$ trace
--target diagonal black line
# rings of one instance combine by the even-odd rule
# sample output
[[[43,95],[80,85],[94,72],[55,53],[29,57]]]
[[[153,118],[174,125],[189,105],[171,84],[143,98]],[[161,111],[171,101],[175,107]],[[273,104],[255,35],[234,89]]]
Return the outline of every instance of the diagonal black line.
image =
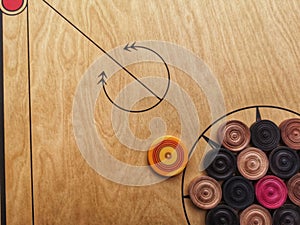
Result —
[[[29,142],[30,154],[31,182],[31,202],[32,220],[32,225],[34,225],[35,221],[34,215],[34,183],[33,164],[33,159],[32,130],[32,111],[31,92],[31,75],[30,56],[30,37],[29,12],[29,8],[27,5],[27,12],[26,10],[27,16],[27,60],[28,66],[27,64],[28,72],[28,100],[29,120],[29,133],[30,137]]]
[[[5,171],[5,147],[4,116],[4,70],[3,65],[4,67],[3,56],[3,14],[0,10],[0,54],[1,60],[0,65],[1,69],[0,76],[0,117],[1,124],[0,131],[0,168],[0,181],[1,201],[1,225],[6,225],[6,192]]]
[[[106,51],[98,44],[93,40],[86,34],[82,31],[67,18],[50,4],[47,1],[43,0],[44,3],[48,5],[51,9],[61,17],[75,29],[80,33],[87,39],[92,43],[107,56],[119,66],[125,71],[133,78],[139,83],[153,95],[158,99],[161,100],[163,100],[156,94],[148,87],[143,83],[133,74],[120,63],[115,59]]]

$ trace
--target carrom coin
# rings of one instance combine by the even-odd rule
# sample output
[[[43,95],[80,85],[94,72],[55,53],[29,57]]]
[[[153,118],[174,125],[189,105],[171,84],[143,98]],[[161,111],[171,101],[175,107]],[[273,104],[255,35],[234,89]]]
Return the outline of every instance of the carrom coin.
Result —
[[[157,174],[168,177],[174,176],[182,172],[186,166],[188,159],[188,152],[184,145],[178,138],[171,136],[165,136],[156,140],[151,146],[148,151],[148,162],[151,167]]]

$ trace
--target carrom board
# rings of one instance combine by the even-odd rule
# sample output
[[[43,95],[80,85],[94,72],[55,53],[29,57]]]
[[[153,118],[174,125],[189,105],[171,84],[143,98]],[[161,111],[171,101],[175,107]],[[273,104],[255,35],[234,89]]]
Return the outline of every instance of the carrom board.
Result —
[[[204,137],[214,139],[214,125],[222,119],[239,119],[250,125],[254,120],[258,109],[261,116],[279,123],[286,118],[299,116],[300,108],[299,92],[300,88],[300,4],[298,0],[284,1],[170,1],[46,0],[2,0],[1,7],[1,125],[1,224],[14,225],[95,224],[140,224],[205,224],[205,211],[193,206],[187,194],[188,183],[196,174],[202,174],[199,164],[209,144]],[[181,138],[189,152],[189,161],[185,171],[168,179],[159,176],[148,166],[147,151],[154,140],[166,134]]]

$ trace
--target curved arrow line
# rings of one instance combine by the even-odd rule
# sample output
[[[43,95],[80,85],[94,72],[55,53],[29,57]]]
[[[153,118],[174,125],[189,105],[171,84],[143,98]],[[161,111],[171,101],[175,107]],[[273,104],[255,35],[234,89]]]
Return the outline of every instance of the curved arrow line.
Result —
[[[145,112],[152,109],[161,103],[164,99],[168,92],[170,87],[170,72],[167,64],[163,58],[162,56],[161,56],[155,51],[154,50],[144,46],[135,46],[134,44],[130,47],[134,49],[136,48],[140,48],[148,50],[152,52],[158,56],[163,62],[165,66],[167,71],[168,81],[167,87],[165,92],[161,98],[159,98],[159,100],[157,103],[150,107],[142,110],[130,110],[122,107],[115,103],[109,96],[107,92],[105,87],[106,83],[105,82],[104,84],[102,80],[103,87],[104,92],[109,101],[115,106],[120,109],[127,112],[134,113],[138,113]],[[101,81],[97,82],[100,83],[101,83]]]
[[[163,99],[159,101],[154,105],[148,108],[141,110],[130,110],[122,107],[116,104],[109,96],[105,88],[105,85],[103,85],[103,89],[106,96],[111,103],[116,107],[124,111],[131,113],[140,113],[148,111],[152,109],[158,105]]]
[[[46,1],[44,0],[42,1],[46,4],[55,12],[60,16],[75,29],[80,33],[92,43],[107,56],[119,66],[133,78],[139,83],[153,95],[157,98],[157,99],[162,100],[159,96],[155,94],[152,90],[143,83],[133,74],[127,69],[119,62],[114,58],[106,51],[99,45],[87,35],[77,27],[68,19],[63,15],[56,9],[50,4]]]

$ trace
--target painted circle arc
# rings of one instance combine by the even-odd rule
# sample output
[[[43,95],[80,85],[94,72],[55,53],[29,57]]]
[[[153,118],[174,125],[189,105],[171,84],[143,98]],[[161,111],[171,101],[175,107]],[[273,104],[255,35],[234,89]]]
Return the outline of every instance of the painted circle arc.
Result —
[[[100,57],[90,66],[81,79],[77,87],[73,102],[72,119],[74,133],[77,145],[79,150],[86,161],[98,174],[114,182],[125,185],[136,186],[142,186],[155,184],[168,178],[156,175],[149,166],[138,166],[129,164],[121,161],[112,156],[104,146],[105,139],[97,131],[95,124],[94,111],[96,103],[100,93],[104,89],[98,83],[99,75],[104,69],[107,79],[121,69],[121,68],[106,55]],[[205,63],[191,52],[184,48],[168,42],[152,41],[137,42],[140,46],[144,46],[157,52],[161,55],[168,66],[172,66],[186,73],[192,80],[201,89],[205,96],[209,106],[212,122],[225,113],[225,106],[223,97],[219,83]],[[195,141],[199,135],[200,129],[201,118],[199,118],[191,97],[176,83],[172,81],[172,73],[171,75],[170,88],[164,100],[173,106],[179,115],[181,126],[181,133],[179,138],[185,145],[188,150],[192,149]],[[126,51],[120,46],[108,52],[112,57],[117,58],[124,67],[137,63],[144,62],[161,62],[161,59],[154,54],[143,54],[138,56]],[[139,90],[138,95],[125,95],[124,104],[131,106],[142,99],[154,96],[144,88]],[[168,80],[165,78],[161,78],[151,77],[140,81],[155,84],[152,86],[158,90],[165,90],[166,86],[162,80]],[[148,150],[149,146],[144,143],[151,143],[160,136],[154,132],[149,139],[136,142],[144,144],[143,148]],[[114,106],[112,116],[118,115],[128,117],[130,112],[120,110]],[[130,147],[130,150],[140,150],[141,146],[129,145],[124,138],[121,143],[125,146]],[[128,84],[132,90],[139,87],[137,82]],[[121,135],[131,138],[132,143],[135,143],[135,137],[128,133]],[[117,126],[124,126],[124,121],[118,119],[119,123]],[[179,96],[183,98],[180,106],[178,99]],[[126,93],[126,86],[121,92]],[[111,122],[115,122],[113,118]]]

